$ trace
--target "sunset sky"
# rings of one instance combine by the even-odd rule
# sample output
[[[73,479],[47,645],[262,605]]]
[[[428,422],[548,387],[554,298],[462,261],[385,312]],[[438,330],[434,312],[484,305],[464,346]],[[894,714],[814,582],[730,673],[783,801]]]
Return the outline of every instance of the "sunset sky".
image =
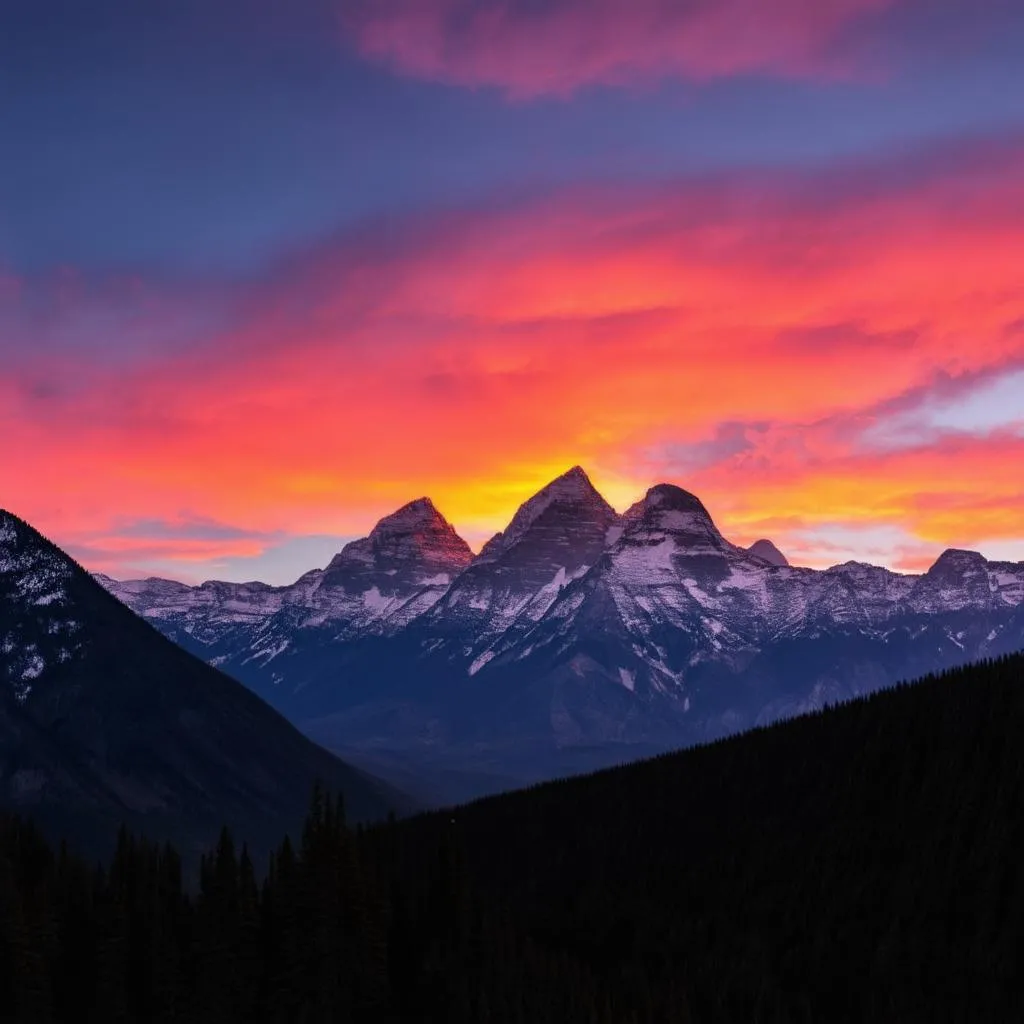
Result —
[[[1019,0],[88,0],[4,0],[0,24],[0,505],[26,518],[90,567],[117,576],[293,580],[402,503],[426,493],[474,547],[506,523],[521,500],[576,463],[621,511],[655,482],[675,482],[699,494],[728,538],[746,544],[767,535],[798,564],[825,566],[853,558],[920,572],[947,546],[976,548],[992,558],[1024,559],[1024,4]]]

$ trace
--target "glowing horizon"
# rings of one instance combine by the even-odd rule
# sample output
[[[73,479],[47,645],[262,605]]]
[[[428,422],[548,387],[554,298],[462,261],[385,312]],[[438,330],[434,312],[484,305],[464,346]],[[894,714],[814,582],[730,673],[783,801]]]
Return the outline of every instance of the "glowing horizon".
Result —
[[[794,563],[820,567],[853,558],[918,571],[947,547],[974,548],[996,560],[1024,558],[1024,95],[1017,52],[1024,30],[1001,5],[943,0],[941,16],[921,0],[666,2],[493,0],[432,0],[350,5],[346,19],[309,0],[278,16],[232,6],[216,19],[186,5],[157,37],[127,0],[102,0],[117,12],[111,44],[72,32],[62,43],[79,57],[46,82],[0,39],[0,56],[24,84],[11,134],[28,155],[0,220],[0,500],[94,569],[114,576],[294,580],[406,501],[426,494],[474,547],[505,526],[520,503],[576,463],[620,512],[659,481],[697,493],[730,541],[772,540]],[[56,128],[61,145],[37,145],[53,96],[91,101]],[[23,34],[46,41],[53,27],[27,13]],[[102,66],[120,85],[116,104],[90,73]],[[196,93],[181,78],[183,54],[198,62]],[[247,42],[226,64],[219,31]],[[148,66],[124,56],[142,46]]]
[[[281,538],[274,534],[260,538],[240,537],[233,543],[232,530],[215,523],[182,523],[150,523],[151,528],[168,530],[167,553],[181,563],[179,572],[166,577],[194,585],[219,577],[201,577],[187,571],[190,563],[208,563],[212,548],[216,557],[222,557],[225,548],[240,559],[262,554],[265,545],[272,545]],[[948,547],[936,546],[932,554],[922,554],[895,563],[887,561],[882,554],[886,548],[867,547],[868,557],[858,558],[855,543],[841,541],[852,529],[841,525],[836,533],[838,541],[830,541],[817,537],[809,544],[792,535],[793,547],[781,550],[794,567],[824,569],[850,561],[862,561],[885,566],[901,573],[916,574],[925,572]],[[325,536],[301,538],[313,542],[311,548],[329,553],[318,561],[304,560],[294,577],[288,572],[271,572],[269,576],[246,578],[234,573],[225,577],[235,582],[269,582],[275,585],[288,585],[312,569],[324,568],[329,560],[351,541],[367,536],[379,521],[405,505],[422,498],[429,498],[438,511],[469,544],[475,554],[496,533],[506,528],[516,510],[536,492],[525,493],[499,526],[465,535],[428,494],[424,494],[385,511],[351,536]],[[761,540],[767,540],[782,548],[770,535],[744,530],[743,519],[738,521],[739,534],[723,528],[713,509],[708,512],[728,541],[747,548]],[[580,467],[606,501],[622,516],[633,504],[642,500],[648,489],[670,481],[656,481],[631,497],[612,502],[585,467]],[[884,543],[899,535],[898,529],[891,523],[874,521],[864,525],[864,535],[868,543],[878,537]],[[1024,561],[1024,542],[1011,542],[1004,556],[980,551],[991,561]],[[115,552],[120,541],[129,555],[136,556],[140,549],[128,536],[110,540]],[[189,538],[188,533],[196,529],[220,536],[215,542],[199,537]],[[754,523],[779,526],[782,530],[793,524],[758,518]],[[146,538],[147,550],[161,556],[161,550],[152,546],[152,538]],[[92,571],[108,575],[104,569],[91,565]],[[121,576],[125,580],[143,578],[137,575]],[[869,557],[872,551],[881,557]]]

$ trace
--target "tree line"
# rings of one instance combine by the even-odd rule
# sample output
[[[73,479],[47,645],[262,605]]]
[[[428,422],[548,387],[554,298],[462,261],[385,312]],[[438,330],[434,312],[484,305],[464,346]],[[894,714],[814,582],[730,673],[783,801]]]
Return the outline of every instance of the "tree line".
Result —
[[[1024,656],[962,669],[698,749],[365,829],[347,824],[341,799],[316,791],[301,835],[283,839],[262,871],[226,829],[192,878],[175,849],[121,832],[111,858],[100,867],[50,844],[28,820],[0,819],[0,1020],[20,1022],[390,1022],[646,1024],[705,1022],[975,1021],[1024,1019],[1024,872],[1021,867],[1024,784]]]

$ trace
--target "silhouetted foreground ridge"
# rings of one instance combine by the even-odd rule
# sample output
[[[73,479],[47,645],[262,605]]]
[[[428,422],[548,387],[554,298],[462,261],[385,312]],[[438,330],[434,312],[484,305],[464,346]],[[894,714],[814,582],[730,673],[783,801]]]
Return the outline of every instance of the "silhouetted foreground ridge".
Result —
[[[300,1021],[584,1022],[1008,1021],[1022,1019],[1024,908],[1021,837],[1024,790],[1024,657],[1016,656],[947,674],[714,745],[354,833],[332,802],[317,796],[303,835],[280,847],[262,884],[226,834],[203,866],[198,896],[185,896],[177,855],[122,838],[110,866],[100,872],[46,847],[31,828],[8,819],[0,837],[0,983],[4,1021]]]
[[[123,822],[151,837],[179,842],[191,864],[216,840],[222,823],[230,824],[265,856],[285,831],[298,828],[315,779],[345,794],[354,820],[378,820],[411,806],[403,795],[316,746],[245,687],[183,651],[117,601],[67,555],[21,519],[0,509],[0,809],[32,817],[50,837],[69,837],[79,849],[107,855]]]

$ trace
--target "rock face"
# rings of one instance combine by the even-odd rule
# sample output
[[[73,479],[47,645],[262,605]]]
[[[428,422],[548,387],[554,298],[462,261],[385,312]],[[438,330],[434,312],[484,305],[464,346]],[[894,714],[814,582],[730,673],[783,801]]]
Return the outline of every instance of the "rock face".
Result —
[[[477,559],[451,586],[440,601],[413,627],[421,648],[429,650],[434,660],[445,657],[457,664],[469,657],[468,674],[475,675],[493,656],[493,646],[500,640],[507,643],[522,635],[543,617],[565,587],[588,571],[599,558],[619,525],[619,517],[592,485],[583,470],[577,466],[542,489],[519,509],[508,528],[485,545]]]
[[[211,842],[224,822],[258,849],[299,825],[315,780],[344,793],[354,816],[377,817],[403,805],[402,797],[316,746],[245,687],[181,650],[124,607],[74,562],[18,518],[0,510],[0,803],[32,814],[57,833],[69,833],[103,854],[121,820],[156,837],[174,838],[192,850]],[[152,584],[140,592],[158,589],[166,599],[182,603],[181,587]],[[212,607],[211,593],[231,594],[227,601],[246,603],[232,591],[196,588]],[[270,588],[246,588],[247,595]]]
[[[425,586],[447,586],[472,560],[472,551],[426,497],[406,505],[380,521],[368,537],[348,544],[330,563],[322,576],[319,589],[361,594],[374,587],[397,593]]]
[[[316,609],[320,621],[345,622],[348,634],[375,629],[393,630],[427,609],[446,592],[453,579],[472,562],[472,551],[426,497],[408,504],[379,522],[368,537],[350,543],[330,562],[308,599],[309,606]]]
[[[535,573],[545,574],[552,563],[559,562],[570,572],[585,564],[591,564],[605,547],[608,532],[618,521],[618,515],[596,490],[583,470],[577,466],[551,482],[521,506],[507,528],[489,541],[481,551],[477,564],[501,563],[514,565],[522,574],[523,584],[541,586],[547,581],[537,577]]]
[[[208,584],[192,590],[164,582],[105,585],[162,629],[239,677],[323,741],[348,747],[431,750],[599,749],[611,760],[631,744],[657,749],[711,738],[973,659],[1024,648],[1024,564],[988,562],[976,552],[946,551],[927,573],[915,577],[852,561],[823,571],[793,567],[768,540],[744,550],[725,539],[698,497],[670,484],[657,485],[621,517],[608,505],[577,466],[528,500],[476,558],[423,498],[381,522],[368,538],[350,545],[328,566],[281,590]]]

